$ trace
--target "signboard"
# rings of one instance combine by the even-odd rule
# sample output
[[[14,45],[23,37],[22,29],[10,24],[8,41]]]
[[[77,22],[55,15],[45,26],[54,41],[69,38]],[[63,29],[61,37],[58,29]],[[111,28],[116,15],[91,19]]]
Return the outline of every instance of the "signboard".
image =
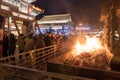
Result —
[[[10,10],[8,6],[2,5],[1,4],[1,9],[9,11]]]

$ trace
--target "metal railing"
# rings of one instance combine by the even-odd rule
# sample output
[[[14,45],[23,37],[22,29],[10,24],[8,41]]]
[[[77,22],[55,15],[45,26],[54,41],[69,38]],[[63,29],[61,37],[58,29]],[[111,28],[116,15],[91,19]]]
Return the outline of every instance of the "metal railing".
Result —
[[[61,55],[70,50],[70,48],[68,48],[68,44],[70,43],[67,42],[65,43],[61,43],[57,45],[54,45],[38,49],[29,51],[30,52],[19,53],[21,54],[16,54],[11,56],[0,58],[0,63],[2,63],[14,65],[21,66],[29,68],[40,69],[42,69],[45,64],[50,60],[60,55]]]
[[[81,77],[74,76],[61,74],[57,73],[48,72],[39,70],[26,68],[17,66],[10,65],[4,64],[0,64],[0,71],[1,75],[0,76],[0,80],[96,80],[94,79],[93,79]]]

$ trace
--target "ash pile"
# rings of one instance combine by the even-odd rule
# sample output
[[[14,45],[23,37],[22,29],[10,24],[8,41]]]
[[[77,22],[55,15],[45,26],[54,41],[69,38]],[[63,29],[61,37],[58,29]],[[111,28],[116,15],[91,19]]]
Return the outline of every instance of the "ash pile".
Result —
[[[62,64],[72,65],[73,66],[77,66],[83,68],[87,67],[88,68],[100,69],[105,70],[111,70],[110,67],[110,61],[112,57],[111,53],[110,55],[109,52],[105,51],[107,50],[102,49],[100,50],[98,50],[90,52],[83,52],[77,55],[72,55],[74,54],[74,50],[73,49],[72,54],[68,55],[63,62],[65,62]]]

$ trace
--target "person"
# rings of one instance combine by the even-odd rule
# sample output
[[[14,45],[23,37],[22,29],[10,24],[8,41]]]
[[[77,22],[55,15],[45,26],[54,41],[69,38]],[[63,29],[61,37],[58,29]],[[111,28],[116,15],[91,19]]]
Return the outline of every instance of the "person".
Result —
[[[55,45],[57,43],[57,39],[55,34],[52,34],[51,38],[50,36],[51,44],[51,45]]]
[[[33,34],[29,34],[27,38],[26,36],[25,43],[25,51],[28,51],[33,50],[34,46]]]
[[[47,46],[51,46],[51,41],[50,36],[51,38],[51,33],[47,33],[44,38],[45,44]]]
[[[9,42],[7,33],[6,32],[3,36],[3,43],[2,47],[3,45],[2,51],[3,55],[1,56],[5,57],[8,56],[8,42]]]
[[[37,49],[45,47],[44,39],[42,35],[43,34],[39,34],[38,38],[35,45],[35,49]]]
[[[17,43],[19,51],[19,53],[25,52],[24,51],[25,44],[24,39],[24,35],[22,34],[21,33],[18,37]]]
[[[15,34],[10,33],[12,34],[9,34],[8,40],[9,38],[8,49],[8,54],[10,55],[14,55],[15,50],[16,46],[16,39],[14,35]]]

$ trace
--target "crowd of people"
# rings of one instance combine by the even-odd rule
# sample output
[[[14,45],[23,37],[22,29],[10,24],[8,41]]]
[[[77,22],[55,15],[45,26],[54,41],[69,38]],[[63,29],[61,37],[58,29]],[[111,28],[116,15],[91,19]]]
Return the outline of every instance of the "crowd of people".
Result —
[[[16,44],[18,47],[19,53],[27,52],[28,51],[41,48],[53,45],[58,44],[67,40],[67,37],[62,35],[50,34],[52,33],[40,34],[36,35],[32,34],[32,33],[27,36],[25,36],[22,34],[19,35],[17,39],[14,34],[10,33],[12,34],[4,34],[3,39],[3,46],[2,50],[3,48],[2,52],[3,56],[2,54],[3,57],[7,56],[14,55],[16,48]]]

